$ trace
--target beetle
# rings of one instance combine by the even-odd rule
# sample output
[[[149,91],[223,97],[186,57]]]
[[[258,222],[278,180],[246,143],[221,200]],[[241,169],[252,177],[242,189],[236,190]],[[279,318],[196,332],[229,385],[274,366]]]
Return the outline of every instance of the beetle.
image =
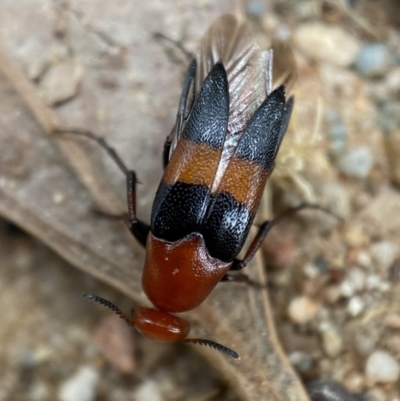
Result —
[[[294,102],[293,97],[286,96],[285,89],[295,73],[290,68],[284,83],[272,91],[272,50],[263,51],[254,43],[247,26],[232,15],[224,15],[215,21],[202,39],[199,62],[193,57],[186,73],[175,125],[165,142],[163,153],[164,172],[153,203],[150,225],[137,218],[136,210],[136,173],[127,168],[115,151],[101,138],[87,131],[67,130],[94,139],[106,150],[126,176],[128,209],[127,216],[131,233],[146,250],[142,281],[144,291],[154,307],[133,307],[131,319],[125,316],[119,308],[107,300],[92,294],[84,294],[85,298],[108,307],[145,336],[155,340],[167,342],[188,342],[206,345],[235,358],[239,357],[235,351],[211,340],[187,338],[191,323],[175,314],[194,309],[203,302],[219,282],[233,280],[228,272],[242,270],[253,257],[276,220],[263,222],[243,259],[237,258],[245,243],[257,211],[266,182],[273,170],[276,156],[288,126]]]

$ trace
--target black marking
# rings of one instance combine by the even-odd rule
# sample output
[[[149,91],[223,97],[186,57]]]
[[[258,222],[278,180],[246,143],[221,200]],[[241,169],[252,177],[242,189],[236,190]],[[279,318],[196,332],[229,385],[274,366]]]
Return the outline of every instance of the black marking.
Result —
[[[227,128],[229,115],[229,95],[227,78],[225,70],[222,62],[217,62],[204,81],[203,85],[189,115],[186,125],[181,136],[196,143],[205,143],[214,148],[221,148],[223,145]]]
[[[281,130],[283,123],[287,124],[288,117],[285,113],[285,93],[284,86],[280,86],[272,92],[257,110],[243,133],[238,144],[235,155],[241,158],[258,163],[265,169],[269,169],[273,168],[276,155],[280,143],[283,137]]]
[[[187,235],[193,232],[198,232],[204,217],[210,198],[210,189],[204,185],[183,183],[179,181],[171,185],[161,182],[154,201],[151,220],[151,231],[157,237],[169,241],[175,241],[183,238]]]
[[[230,262],[235,258],[242,248],[249,232],[254,217],[250,213],[247,205],[238,203],[230,193],[219,193],[213,199],[211,203],[203,226],[200,231],[205,240],[207,248],[212,256],[226,262]]]

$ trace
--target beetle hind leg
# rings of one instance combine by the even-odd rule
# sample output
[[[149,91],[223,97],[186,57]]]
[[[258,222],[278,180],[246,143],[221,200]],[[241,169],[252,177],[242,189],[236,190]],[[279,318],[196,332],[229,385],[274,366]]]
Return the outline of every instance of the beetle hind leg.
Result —
[[[278,224],[284,219],[302,210],[310,209],[323,211],[323,212],[332,216],[340,221],[344,219],[337,215],[329,209],[324,207],[317,204],[310,204],[304,203],[292,209],[286,213],[274,219],[269,221],[264,221],[259,228],[258,232],[251,243],[243,259],[241,260],[235,258],[229,271],[239,271],[246,267],[248,263],[249,263],[261,246],[265,238],[269,232],[274,226]],[[246,282],[246,280],[236,280],[226,279],[227,276],[232,277],[228,275],[224,277],[223,281],[239,281]]]

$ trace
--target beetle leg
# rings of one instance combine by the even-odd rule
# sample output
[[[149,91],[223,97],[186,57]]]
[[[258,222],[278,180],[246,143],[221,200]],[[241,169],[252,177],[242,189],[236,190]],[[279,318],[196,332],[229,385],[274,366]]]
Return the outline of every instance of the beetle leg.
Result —
[[[168,135],[164,143],[163,152],[163,165],[164,169],[165,169],[169,161],[170,151],[172,143],[172,138],[173,130],[169,136]],[[175,129],[175,125],[174,127],[173,131]]]
[[[106,212],[102,210],[96,208],[92,208],[91,211],[94,214],[100,217],[112,220],[121,220],[128,221],[128,215],[127,213],[115,214]]]
[[[226,274],[221,280],[221,282],[228,282],[243,283],[250,286],[254,288],[260,289],[265,288],[265,286],[256,281],[250,279],[247,275],[242,273],[239,273],[234,275]]]
[[[283,216],[282,216],[270,221],[265,221],[260,227],[258,232],[251,243],[243,259],[241,260],[235,258],[230,269],[232,271],[238,271],[243,269],[250,261],[254,256],[259,249],[263,242],[266,236],[270,230]]]
[[[283,219],[296,213],[301,210],[308,209],[314,209],[322,211],[332,216],[339,220],[344,220],[338,216],[329,209],[319,205],[315,204],[301,204],[282,215],[270,221],[265,221],[259,228],[258,232],[254,238],[242,260],[234,259],[230,270],[234,271],[238,271],[243,269],[251,260],[259,249],[271,228],[280,223]]]
[[[132,170],[133,171],[128,171],[126,176],[127,180],[127,192],[128,214],[128,222],[130,230],[139,243],[146,247],[146,243],[147,237],[150,231],[150,226],[137,218],[136,213],[136,186],[137,182],[136,173]]]
[[[111,215],[105,212],[96,211],[96,213],[101,214],[110,218],[125,218],[127,217],[129,229],[139,243],[145,247],[147,236],[150,230],[150,226],[137,218],[136,213],[136,186],[137,182],[136,174],[133,170],[129,170],[118,154],[105,140],[105,139],[94,134],[90,131],[78,129],[57,129],[52,132],[56,133],[73,134],[80,135],[95,141],[97,143],[103,148],[116,164],[126,177],[127,187],[128,214],[118,215]]]
[[[184,46],[181,41],[175,40],[167,36],[162,33],[158,32],[156,32],[153,37],[160,38],[169,42],[175,46],[177,48],[184,53],[186,57],[190,60],[193,58],[194,58],[194,54],[187,50]]]
[[[83,136],[92,140],[98,143],[107,153],[114,161],[120,170],[121,170],[126,176],[129,170],[118,154],[115,149],[108,145],[104,138],[100,137],[96,135],[90,131],[81,129],[77,129],[73,128],[71,129],[57,129],[53,130],[53,133],[58,134],[71,134]]]

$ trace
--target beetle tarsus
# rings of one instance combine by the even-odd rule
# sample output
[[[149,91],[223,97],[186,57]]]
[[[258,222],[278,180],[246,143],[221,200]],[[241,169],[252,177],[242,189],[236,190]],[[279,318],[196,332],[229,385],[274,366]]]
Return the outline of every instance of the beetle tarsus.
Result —
[[[154,35],[155,38],[162,39],[168,41],[185,54],[185,55],[188,59],[189,60],[193,58],[194,58],[194,54],[187,50],[181,42],[182,41],[175,40],[159,32],[155,32]]]
[[[254,288],[261,289],[266,288],[266,286],[256,281],[252,280],[245,274],[239,274],[241,273],[233,275],[227,274],[221,279],[221,282],[226,282],[243,283],[249,286]]]
[[[187,343],[193,343],[199,345],[203,345],[208,346],[222,353],[235,359],[240,359],[239,355],[233,350],[223,345],[210,340],[202,339],[186,339],[182,342]]]

